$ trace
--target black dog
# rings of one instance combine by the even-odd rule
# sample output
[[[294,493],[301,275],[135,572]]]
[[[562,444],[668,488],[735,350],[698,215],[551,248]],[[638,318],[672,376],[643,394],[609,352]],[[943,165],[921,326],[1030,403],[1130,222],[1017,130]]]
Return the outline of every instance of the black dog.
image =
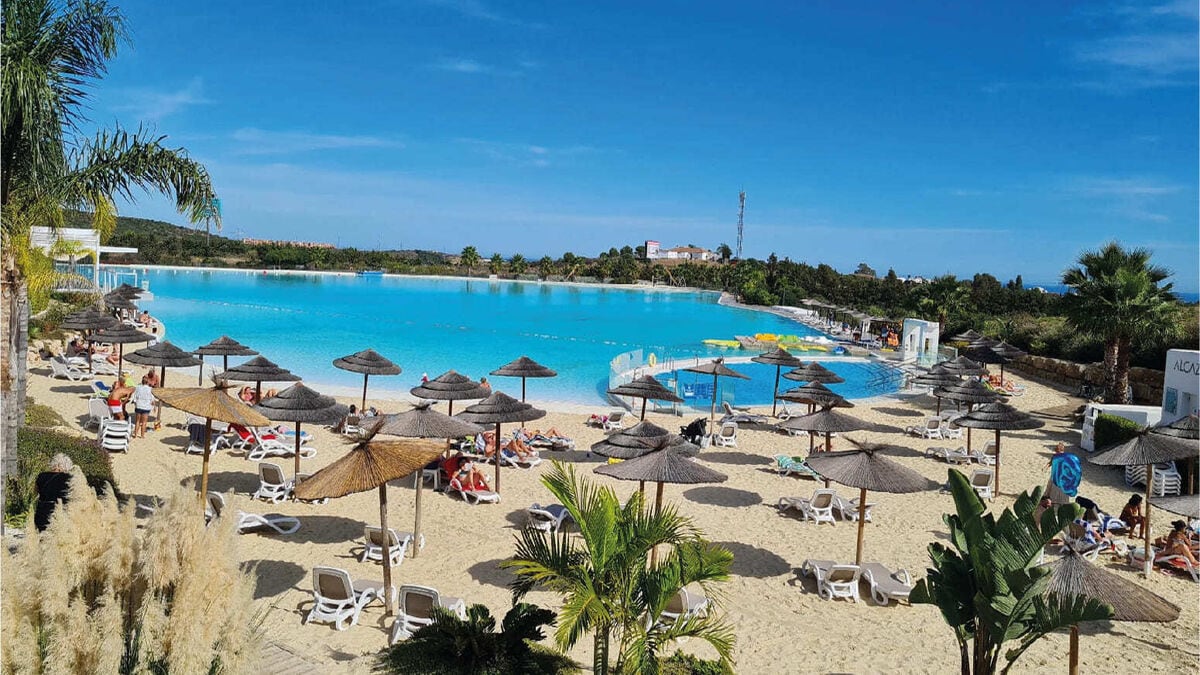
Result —
[[[707,420],[704,418],[699,418],[688,425],[681,427],[680,435],[693,444],[699,445],[703,437],[706,436]]]

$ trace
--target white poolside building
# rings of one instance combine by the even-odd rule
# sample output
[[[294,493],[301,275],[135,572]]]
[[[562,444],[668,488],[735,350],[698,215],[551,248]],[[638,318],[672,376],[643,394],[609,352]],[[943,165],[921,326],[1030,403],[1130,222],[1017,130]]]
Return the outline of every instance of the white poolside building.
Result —
[[[940,334],[939,323],[912,318],[905,318],[902,325],[901,336],[901,357],[903,361],[914,361],[920,365],[932,365],[937,362]]]
[[[90,259],[90,265],[79,269],[80,276],[88,278],[95,288],[100,288],[100,255],[105,254],[134,254],[138,252],[137,248],[101,245],[99,232],[89,228],[55,228],[36,226],[31,229],[30,241],[32,246],[40,249],[55,258],[56,261],[78,262]],[[59,241],[78,242],[81,253],[74,261],[70,261],[67,256],[53,254],[54,245]],[[78,288],[71,287],[58,290],[82,290]],[[90,275],[83,271],[90,269]]]

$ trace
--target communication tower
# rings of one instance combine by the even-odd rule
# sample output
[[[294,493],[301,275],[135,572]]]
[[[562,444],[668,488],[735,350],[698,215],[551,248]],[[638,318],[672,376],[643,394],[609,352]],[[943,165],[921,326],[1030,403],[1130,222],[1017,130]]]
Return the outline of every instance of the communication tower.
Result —
[[[743,238],[744,222],[744,212],[746,197],[746,193],[744,190],[739,192],[739,210],[737,224],[736,257],[739,261],[742,257]]]

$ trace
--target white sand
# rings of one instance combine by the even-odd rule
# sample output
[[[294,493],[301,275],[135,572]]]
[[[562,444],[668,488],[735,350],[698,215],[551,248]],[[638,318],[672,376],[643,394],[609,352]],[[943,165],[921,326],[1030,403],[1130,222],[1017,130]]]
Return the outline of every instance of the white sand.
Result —
[[[877,606],[868,600],[856,604],[818,599],[811,580],[800,580],[796,572],[806,557],[853,562],[856,527],[851,523],[818,526],[778,515],[773,504],[783,495],[809,495],[818,485],[811,480],[779,477],[770,470],[774,453],[807,454],[807,440],[769,432],[742,430],[735,449],[711,448],[700,457],[730,477],[723,485],[666,488],[665,497],[693,518],[712,540],[728,546],[735,555],[732,578],[724,587],[724,610],[737,632],[736,669],[744,673],[813,672],[956,672],[959,654],[952,633],[933,606]],[[391,623],[378,603],[366,611],[359,626],[339,633],[327,624],[300,625],[311,600],[311,568],[317,564],[346,568],[353,577],[382,579],[380,565],[360,563],[353,554],[365,524],[378,524],[377,493],[357,494],[322,505],[252,503],[245,497],[257,487],[256,465],[225,450],[212,459],[211,488],[240,494],[234,505],[249,512],[294,514],[304,522],[298,534],[282,537],[251,534],[240,537],[242,558],[257,567],[258,597],[269,609],[264,627],[267,637],[337,672],[368,673],[387,638]],[[512,555],[523,508],[551,497],[538,478],[546,464],[534,470],[503,470],[501,505],[468,506],[460,500],[425,490],[423,496],[426,548],[395,571],[396,582],[428,585],[489,607],[498,619],[510,607],[509,576],[496,563]],[[1197,584],[1157,572],[1147,581],[1119,561],[1102,560],[1103,566],[1182,606],[1182,618],[1171,624],[1111,624],[1111,634],[1083,628],[1081,667],[1084,672],[1114,672],[1129,663],[1146,672],[1196,672],[1198,660]],[[867,526],[865,557],[924,576],[928,542],[946,539],[942,513],[953,507],[949,495],[873,495],[875,521]],[[167,493],[174,485],[199,475],[200,457],[184,455],[183,414],[168,409],[164,427],[113,459],[121,490],[139,500]],[[992,504],[995,510],[1011,504],[1015,491],[1046,483],[1046,462],[1055,441],[1077,444],[1078,432],[1052,420],[1043,430],[1003,434],[1002,495]],[[49,369],[35,362],[30,373],[30,396],[58,409],[77,430],[86,410],[87,384],[49,379]],[[602,437],[601,431],[585,427],[580,412],[554,412],[533,425],[544,429],[552,426],[574,437],[580,452],[542,453],[589,472],[601,459],[586,459],[582,450]],[[850,414],[899,429],[920,421],[933,400],[900,397],[857,407]],[[1119,470],[1085,463],[1082,493],[1117,513],[1129,494]],[[930,443],[900,434],[856,433],[852,437],[897,443],[915,451],[896,460],[941,483],[946,480],[947,465],[918,455]],[[1017,672],[1066,670],[1066,632],[1047,637],[1023,656]],[[414,493],[411,480],[391,490],[389,520],[396,529],[411,529]],[[307,473],[325,466],[343,451],[342,441],[325,429],[312,429],[317,456],[302,462]],[[1068,396],[1030,382],[1028,394],[1012,402],[1027,411],[1068,403]],[[590,665],[591,639],[584,638],[571,655]],[[672,430],[690,420],[651,414],[650,419]],[[557,596],[535,592],[528,600],[558,609]],[[1161,511],[1154,514],[1156,535],[1174,518]],[[597,477],[627,496],[637,486]],[[708,655],[707,647],[692,639],[682,648]],[[371,401],[386,412],[402,409],[398,402]],[[290,475],[292,459],[278,460]],[[992,434],[976,434],[977,445]]]

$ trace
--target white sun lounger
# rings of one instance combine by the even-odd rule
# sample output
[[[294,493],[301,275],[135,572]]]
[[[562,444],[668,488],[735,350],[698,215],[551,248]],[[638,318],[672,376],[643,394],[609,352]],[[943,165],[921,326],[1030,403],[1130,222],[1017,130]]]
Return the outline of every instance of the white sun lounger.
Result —
[[[994,470],[986,468],[978,468],[973,470],[969,478],[971,487],[977,492],[981,499],[991,500],[994,499]]]
[[[345,570],[329,567],[313,567],[313,584],[314,606],[301,622],[305,624],[311,621],[321,621],[332,622],[337,630],[344,630],[348,627],[356,625],[363,609],[374,600],[382,600],[383,587],[381,583],[373,582],[353,582]]]
[[[571,520],[570,512],[562,504],[552,504],[544,506],[535,503],[526,510],[529,519],[527,527],[547,532],[557,532],[566,520]]]
[[[714,446],[721,447],[737,447],[737,438],[738,422],[726,421],[721,423],[719,430],[712,438]]]
[[[259,530],[270,530],[277,534],[284,535],[295,533],[300,527],[300,521],[294,517],[276,514],[255,514],[237,511],[238,520],[237,527],[239,533],[243,534]],[[221,517],[225,504],[223,496],[219,493],[209,491],[207,499],[206,518],[210,520]]]
[[[862,571],[861,575],[869,584],[872,596],[876,603],[880,605],[887,605],[893,600],[907,600],[912,590],[912,580],[907,570],[902,568],[894,572],[880,563],[864,563],[860,565]]]
[[[860,506],[857,499],[846,499],[835,493],[833,499],[833,506],[841,515],[843,520],[857,522],[859,514],[859,510]],[[869,502],[865,507],[864,512],[865,522],[872,522],[871,511],[874,504]]]
[[[51,369],[51,377],[56,379],[60,378],[72,381],[82,381],[90,378],[91,373],[80,370],[58,357],[53,357],[49,362]]]
[[[658,621],[659,625],[665,625],[694,618],[706,616],[711,606],[711,601],[701,593],[694,593],[682,587],[668,602],[661,614]]]
[[[440,607],[455,613],[461,619],[466,619],[466,606],[463,599],[441,595],[437,590],[429,587],[413,585],[402,585],[399,590],[399,611],[392,628],[391,637],[391,644],[409,637],[420,628],[433,623],[433,607]]]
[[[927,448],[924,454],[928,457],[935,457],[941,459],[950,464],[970,464],[972,459],[971,455],[966,452],[965,448],[952,449],[952,448],[936,446]]]
[[[282,469],[278,464],[263,462],[258,465],[258,472],[260,483],[258,490],[254,493],[253,498],[276,503],[282,502],[290,496],[294,486],[292,481],[286,478]]]
[[[359,562],[378,561],[383,562],[383,531],[380,527],[365,526],[364,531],[364,548]],[[405,557],[408,548],[414,541],[413,534],[409,532],[399,532],[389,527],[388,532],[390,537],[389,546],[389,556],[394,567],[400,565]],[[417,547],[423,550],[425,542],[422,534]]]
[[[831,489],[817,489],[811,498],[782,497],[776,505],[782,512],[790,508],[800,511],[802,519],[806,520],[810,519],[817,523],[827,522],[834,526],[836,522],[833,514],[835,491]]]
[[[459,493],[467,503],[471,505],[477,505],[480,503],[500,503],[500,494],[489,490],[466,490],[459,480],[455,478],[448,483],[446,493]]]
[[[820,597],[829,600],[837,598],[849,599],[857,603],[859,599],[858,587],[862,569],[856,565],[839,565],[831,561],[813,560],[805,560],[801,569],[801,573],[813,576],[817,583],[817,590]]]

